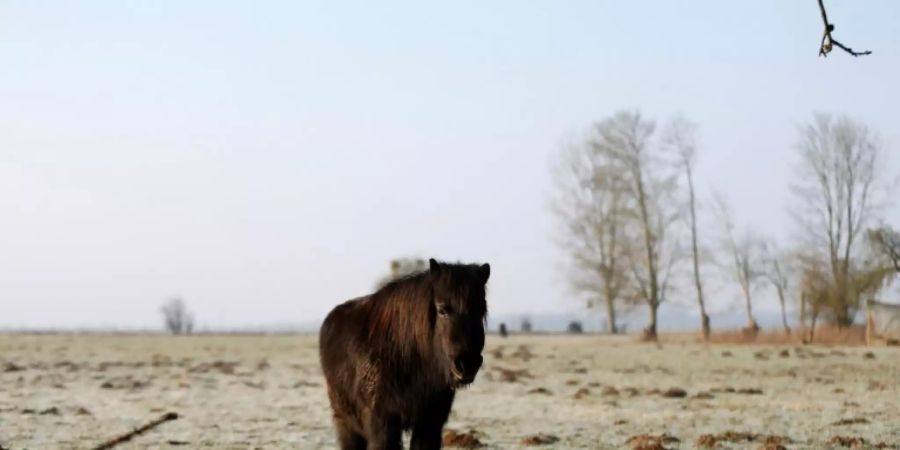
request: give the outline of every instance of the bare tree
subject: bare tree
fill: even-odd
[[[588,308],[604,306],[609,332],[617,334],[616,310],[628,277],[627,267],[621,256],[625,244],[623,232],[627,221],[624,189],[624,180],[619,170],[602,150],[600,133],[596,132],[583,141],[563,148],[559,164],[554,169],[557,191],[551,208],[559,219],[564,232],[557,241],[569,257],[569,274],[571,285],[576,292],[588,294]]]
[[[795,183],[792,187],[798,206],[792,211],[798,227],[799,234],[809,241],[805,245],[815,252],[808,257],[819,257],[827,268],[829,288],[832,292],[827,296],[831,318],[839,326],[851,325],[860,303],[859,296],[851,282],[851,269],[854,259],[858,257],[857,245],[860,232],[875,214],[876,196],[881,185],[882,150],[877,140],[867,127],[846,117],[835,120],[829,116],[820,114],[801,129],[801,138],[797,146],[800,162]]]
[[[424,271],[428,269],[428,263],[425,259],[417,257],[401,257],[390,261],[390,270],[388,274],[379,279],[376,285],[376,289],[379,289],[391,281],[416,273]]]
[[[900,272],[900,233],[889,227],[883,227],[871,230],[868,234],[869,241],[876,253],[887,259],[887,263],[892,266],[895,271]]]
[[[729,206],[722,195],[716,194],[714,198],[716,205],[716,212],[722,225],[721,247],[726,255],[727,262],[722,263],[723,267],[730,273],[739,286],[743,296],[748,322],[748,330],[754,333],[760,329],[753,315],[752,304],[752,293],[763,274],[761,267],[762,263],[761,259],[762,239],[756,234],[746,229],[738,235]]]
[[[192,332],[194,321],[193,315],[187,311],[185,302],[179,297],[173,297],[164,304],[161,308],[161,312],[163,316],[165,328],[170,332],[174,334],[189,334]]]
[[[764,263],[765,265],[764,274],[776,291],[779,301],[783,327],[787,335],[792,332],[787,320],[786,305],[786,298],[789,292],[791,276],[789,257],[787,253],[779,249],[777,245],[772,241],[767,241],[764,247]]]
[[[624,197],[627,207],[628,226],[624,235],[628,244],[623,247],[627,258],[630,275],[626,297],[647,304],[649,312],[649,322],[644,331],[644,338],[651,340],[657,340],[657,315],[660,304],[665,301],[675,260],[680,253],[674,229],[680,210],[675,194],[677,190],[677,177],[663,147],[652,142],[655,126],[653,122],[645,119],[637,112],[620,112],[597,124],[598,139],[597,148],[623,176]]]
[[[700,265],[700,249],[698,238],[697,202],[694,185],[694,167],[697,153],[696,136],[696,125],[680,117],[676,117],[670,123],[666,132],[665,142],[673,149],[680,167],[685,177],[688,197],[688,216],[691,239],[691,249],[693,277],[701,319],[701,331],[705,340],[709,340],[710,332],[710,319],[706,311]]]

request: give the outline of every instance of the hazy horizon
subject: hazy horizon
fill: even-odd
[[[338,302],[370,292],[393,258],[411,255],[492,264],[488,303],[492,315],[581,311],[582,302],[571,294],[559,266],[563,256],[551,240],[557,228],[548,206],[552,185],[550,166],[562,143],[620,109],[636,109],[659,121],[680,113],[699,125],[701,144],[696,182],[705,199],[713,187],[729,197],[739,224],[755,227],[788,244],[793,228],[787,211],[797,129],[818,111],[854,117],[880,133],[891,175],[900,174],[900,129],[895,105],[900,104],[900,40],[895,36],[900,4],[891,1],[831,2],[828,10],[840,41],[875,53],[859,59],[837,51],[825,59],[816,55],[823,25],[815,2],[764,1],[740,3],[706,0],[687,3],[625,2],[394,4],[276,2],[259,5],[223,2],[132,4],[113,2],[0,2],[0,317],[0,328],[159,327],[161,303],[173,295],[184,297],[201,326],[224,327],[317,321]],[[733,309],[736,296],[708,268],[713,313]],[[760,292],[755,309],[766,312],[778,309],[773,294]],[[900,227],[900,207],[885,210],[887,222]],[[672,300],[692,306],[692,292],[684,291]]]

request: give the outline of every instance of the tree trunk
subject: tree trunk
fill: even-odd
[[[779,299],[781,311],[782,320],[784,329],[787,334],[791,334],[791,330],[789,326],[787,321],[785,299],[785,295],[784,290],[781,286],[777,286],[777,292]]]
[[[615,298],[612,298],[608,295],[605,300],[606,306],[607,311],[606,312],[608,327],[610,334],[617,334],[618,332],[616,323],[615,304]]]
[[[758,325],[753,316],[752,309],[752,301],[749,289],[749,286],[742,286],[743,291],[745,299],[745,307],[747,315],[748,321],[748,329],[754,332],[758,331],[759,329]]]
[[[688,183],[689,195],[689,203],[691,226],[692,252],[693,260],[693,272],[701,318],[701,329],[704,340],[709,340],[710,334],[710,322],[709,317],[706,312],[699,266],[699,253],[697,231],[695,197],[694,193],[692,171],[690,165],[686,163],[686,171]]]
[[[801,332],[805,334],[806,326],[806,313],[807,297],[805,292],[801,292],[799,320],[800,324]]]
[[[658,303],[654,302],[650,302],[649,304],[650,322],[644,330],[642,338],[646,341],[657,341],[658,337],[657,330],[657,319]]]

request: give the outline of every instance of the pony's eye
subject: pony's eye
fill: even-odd
[[[445,305],[438,305],[437,307],[437,311],[440,316],[444,317],[448,316],[451,312],[451,310],[449,306]]]

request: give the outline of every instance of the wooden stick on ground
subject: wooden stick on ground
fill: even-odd
[[[131,432],[118,436],[103,443],[93,448],[92,450],[106,450],[111,449],[120,444],[128,441],[135,437],[140,435],[166,422],[175,420],[179,418],[178,414],[173,412],[169,412],[155,420],[131,431]]]

